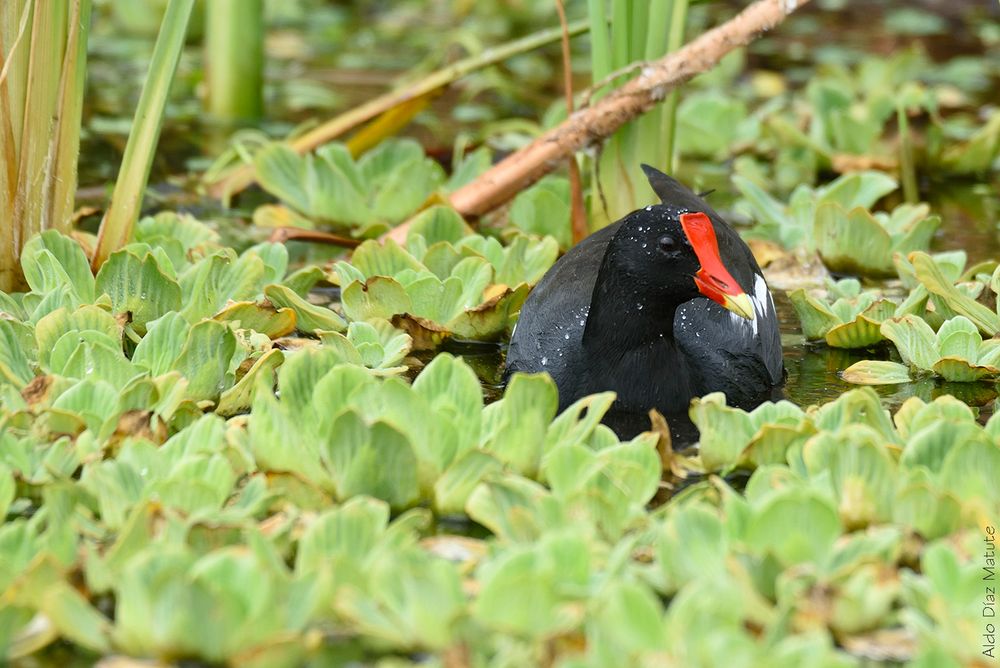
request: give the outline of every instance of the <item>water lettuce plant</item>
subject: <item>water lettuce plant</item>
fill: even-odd
[[[513,200],[509,213],[509,219],[512,226],[526,233],[541,236],[553,236],[559,244],[560,249],[567,250],[571,245],[570,206],[569,204],[570,192],[568,179],[550,176],[518,194]]]
[[[634,665],[736,659],[792,666],[850,665],[859,651],[889,632],[912,638],[895,651],[906,661],[966,651],[941,642],[933,631],[951,624],[931,601],[948,596],[931,572],[912,571],[913,559],[946,559],[923,542],[965,540],[981,515],[1000,502],[989,474],[999,466],[1000,419],[980,426],[972,410],[953,399],[908,400],[892,419],[867,388],[806,411],[784,401],[746,413],[708,396],[691,410],[702,432],[699,458],[672,458],[661,433],[649,432],[623,443],[601,421],[614,396],[591,395],[557,415],[556,387],[547,376],[515,375],[500,400],[486,405],[477,375],[462,359],[440,353],[410,381],[400,373],[411,341],[385,319],[352,319],[325,330],[301,304],[342,316],[301,297],[317,273],[289,272],[282,248],[267,243],[236,254],[193,218],[164,216],[139,223],[140,240],[113,255],[97,278],[84,274],[85,258],[75,241],[51,232],[32,242],[24,261],[32,293],[0,296],[0,515],[0,587],[0,650],[9,661],[42,653],[59,640],[92,657],[117,654],[167,661],[179,656],[231,665],[271,666],[420,654],[443,657],[461,647],[471,661],[537,665],[557,647],[561,660],[597,667],[627,656]],[[491,271],[535,281],[545,265],[470,232],[445,212],[428,213],[402,248],[389,246],[355,255],[357,265],[390,274],[472,260]],[[693,483],[667,503],[650,511],[666,464],[680,476],[741,468],[752,472],[742,493],[715,475]],[[483,527],[479,538],[449,534],[451,517]],[[142,291],[160,290],[156,305],[143,304]],[[704,643],[704,628],[726,648]],[[341,262],[338,276],[362,269]]]
[[[748,177],[737,174],[731,179],[742,197],[737,207],[748,214],[755,224],[751,235],[780,243],[787,248],[804,247],[810,249],[814,248],[813,230],[816,223],[819,209],[826,204],[837,204],[848,212],[859,208],[870,210],[880,198],[898,189],[897,181],[877,170],[846,174],[816,189],[802,183],[793,191],[786,203],[775,198]]]
[[[391,320],[410,333],[417,348],[430,348],[451,336],[467,339],[495,339],[506,331],[527,295],[529,286],[537,282],[556,258],[559,244],[551,237],[536,239],[522,235],[513,236],[506,247],[496,239],[474,234],[453,209],[438,206],[421,213],[410,228],[405,249],[390,240],[383,244],[368,240],[356,249],[350,262],[336,263],[334,280],[340,285],[344,314],[352,320],[359,321],[375,318]]]
[[[955,396],[907,399],[892,413],[884,406],[919,390],[910,385],[888,399],[865,387],[811,407],[776,401],[747,412],[727,406],[721,394],[701,398],[689,413],[701,432],[697,450],[673,451],[665,424],[624,442],[602,423],[614,398],[609,392],[584,398],[559,414],[556,388],[548,376],[516,375],[500,390],[476,377],[476,360],[436,349],[448,337],[502,341],[524,297],[569,242],[565,182],[553,176],[519,195],[507,216],[484,217],[475,229],[438,198],[490,165],[489,148],[477,149],[447,177],[412,141],[392,141],[362,154],[373,133],[361,130],[360,139],[305,157],[270,144],[257,157],[267,192],[284,203],[256,209],[256,222],[330,228],[365,240],[405,219],[413,222],[402,242],[360,246],[303,266],[301,244],[252,243],[243,220],[207,224],[172,211],[143,219],[95,272],[90,263],[97,238],[84,230],[25,238],[22,290],[0,296],[0,664],[205,664],[231,666],[363,665],[756,666],[823,668],[887,662],[925,667],[981,663],[983,540],[1000,510],[1000,416],[985,420]],[[899,307],[853,279],[828,284],[826,295],[792,293],[807,337],[836,346],[892,341],[906,364],[868,361],[870,368],[959,395],[960,389],[932,378],[995,378],[1000,275],[994,262],[966,267],[965,255],[914,252],[932,224],[923,205],[867,213],[919,166],[937,165],[935,175],[996,169],[996,115],[971,119],[976,79],[989,90],[989,58],[947,70],[911,53],[820,71],[802,95],[794,78],[761,71],[745,76],[738,59],[693,83],[680,111],[677,153],[695,183],[735,157],[744,203],[760,224],[753,233],[792,246],[817,246],[829,263],[844,247],[865,274],[896,274],[909,294]],[[628,42],[645,54],[681,39],[687,3],[612,3],[626,30],[607,32],[606,56]],[[275,11],[301,15],[327,38],[346,30],[337,9],[286,1]],[[542,4],[481,2],[462,8],[472,21],[543,14]],[[423,3],[399,2],[387,11],[405,28]],[[815,176],[832,167],[853,172],[818,186]],[[491,145],[497,131],[477,127],[471,141]],[[462,45],[474,47],[479,36],[465,24]],[[966,38],[996,41],[988,25]],[[548,62],[510,63],[513,73]],[[591,2],[594,21],[603,20],[603,3]],[[643,129],[671,118],[669,107]]]
[[[892,259],[895,253],[906,255],[913,251],[926,251],[934,234],[941,222],[939,217],[929,215],[929,208],[926,204],[916,205],[902,204],[889,213],[880,212],[873,214],[865,208],[857,207],[848,209],[835,202],[825,202],[816,208],[814,230],[816,250],[826,266],[836,273],[875,277],[892,277],[896,272]]]
[[[984,341],[976,325],[964,316],[956,316],[944,322],[936,334],[924,320],[910,315],[883,321],[881,328],[883,336],[893,342],[904,363],[861,361],[844,371],[844,378],[849,381],[870,384],[906,382],[910,380],[907,367],[926,373],[933,373],[951,382],[971,382],[1000,376],[1000,341],[993,339]]]
[[[993,278],[996,274],[993,262],[985,262],[969,268],[963,274],[964,256],[934,257],[922,252],[915,252],[905,261],[897,259],[897,268],[904,283],[918,283],[912,290],[910,295],[900,306],[899,314],[912,313],[923,317],[938,328],[946,319],[960,315],[972,321],[983,335],[992,336],[1000,331],[1000,314],[978,300],[987,284],[996,285]],[[982,272],[993,274],[987,278]]]
[[[386,140],[356,160],[344,144],[328,143],[313,154],[300,155],[286,144],[275,142],[258,151],[253,162],[261,185],[298,215],[294,219],[299,225],[328,227],[337,230],[349,231],[354,236],[365,238],[377,236],[416,212],[445,180],[444,170],[437,163],[424,155],[423,149],[415,140]]]
[[[824,340],[830,347],[845,348],[867,348],[884,340],[880,330],[881,322],[895,314],[897,306],[894,302],[881,296],[877,290],[862,290],[860,282],[855,279],[843,279],[836,282],[828,281],[825,299],[814,295],[801,288],[791,291],[788,296],[799,318],[803,333],[807,340]]]

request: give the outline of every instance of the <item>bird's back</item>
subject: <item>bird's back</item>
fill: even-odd
[[[535,287],[523,305],[508,348],[504,373],[504,382],[515,372],[535,373],[545,371],[551,374],[560,389],[560,407],[568,405],[567,397],[574,394],[571,389],[580,385],[581,379],[574,376],[586,363],[580,359],[582,352],[581,341],[589,312],[595,281],[608,244],[622,223],[618,222],[590,235],[562,256]]]

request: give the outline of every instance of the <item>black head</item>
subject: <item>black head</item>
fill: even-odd
[[[628,214],[608,245],[602,265],[601,278],[624,300],[633,302],[632,307],[638,311],[645,310],[651,314],[658,311],[671,312],[680,304],[700,296],[695,281],[695,276],[701,267],[698,257],[680,221],[680,214],[689,213],[666,205],[652,205]]]
[[[718,216],[696,195],[673,179],[654,169],[644,165],[650,184],[664,202],[632,212],[624,218],[608,245],[601,266],[592,301],[592,309],[616,313],[615,318],[644,323],[639,327],[661,331],[671,330],[674,310],[681,304],[699,297],[707,297],[743,317],[754,318],[754,312],[750,300],[721,258],[716,231]],[[626,321],[618,321],[617,326],[626,327]]]

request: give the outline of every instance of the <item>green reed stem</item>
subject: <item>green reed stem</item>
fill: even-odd
[[[263,113],[263,83],[265,26],[263,0],[212,0],[206,4],[205,63],[207,91],[205,101],[207,110],[218,120],[229,123],[259,119]]]
[[[141,93],[132,128],[127,141],[122,163],[109,208],[101,225],[97,247],[92,263],[95,270],[114,252],[130,241],[141,206],[161,128],[169,91],[180,57],[188,24],[195,0],[169,0],[153,52],[148,74]]]

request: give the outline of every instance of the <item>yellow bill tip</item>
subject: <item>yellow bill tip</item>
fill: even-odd
[[[724,301],[722,305],[728,310],[749,320],[755,319],[755,312],[751,300],[745,292],[738,295],[724,295]]]

